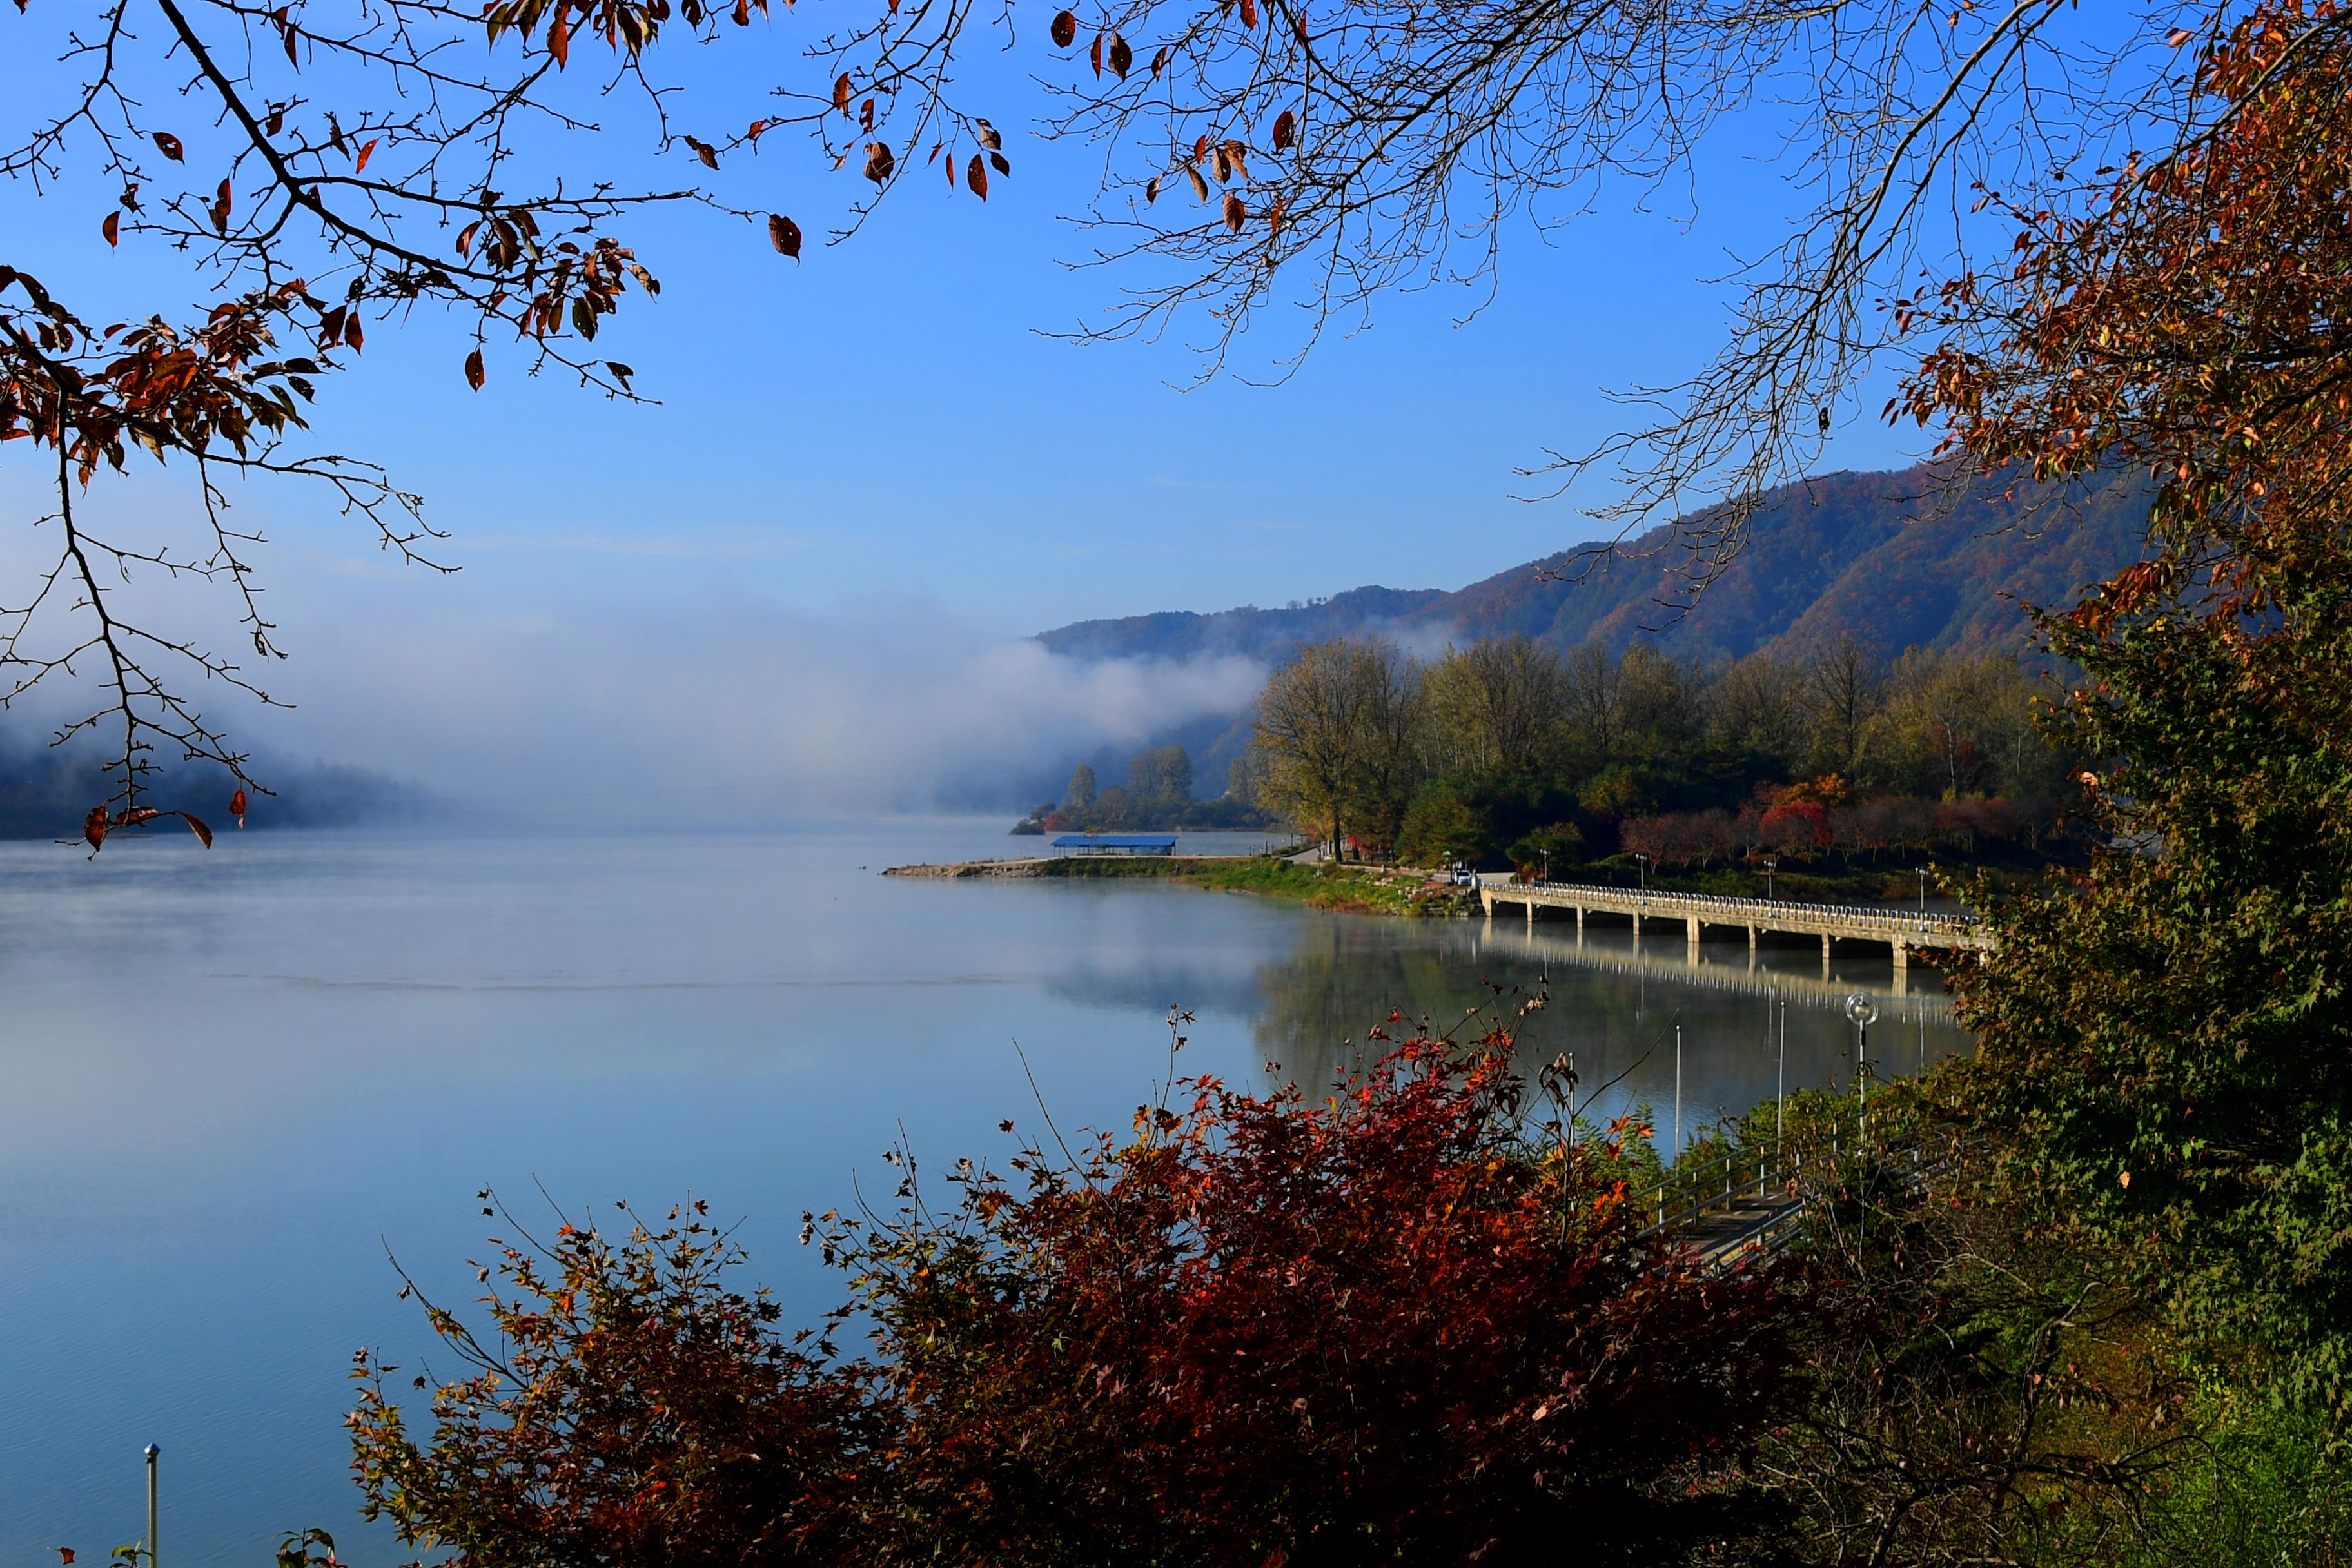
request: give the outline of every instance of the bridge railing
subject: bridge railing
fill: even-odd
[[[1801,902],[1728,896],[1634,889],[1599,884],[1542,880],[1504,885],[1507,888],[1590,899],[1612,908],[1710,917],[1721,924],[1765,923],[1807,917],[1900,934],[1973,935],[1979,923],[1974,917],[1929,912],[1895,912],[1881,908]]]
[[[1918,1136],[1906,1134],[1891,1142],[1870,1139],[1865,1112],[1852,1121],[1840,1121],[1805,1139],[1748,1150],[1731,1148],[1694,1160],[1678,1160],[1659,1183],[1633,1194],[1633,1202],[1646,1223],[1637,1234],[1642,1238],[1686,1227],[1711,1213],[1729,1210],[1745,1198],[1770,1205],[1757,1216],[1756,1226],[1732,1240],[1736,1247],[1756,1242],[1769,1251],[1779,1251],[1793,1236],[1818,1181],[1848,1153],[1864,1150],[1876,1158],[1906,1159],[1916,1177],[1942,1163],[1925,1160]]]

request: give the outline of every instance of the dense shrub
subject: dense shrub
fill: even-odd
[[[608,1244],[586,1228],[563,1232],[541,1259],[520,1246],[502,1254],[492,1319],[513,1349],[489,1347],[436,1308],[433,1325],[478,1371],[436,1391],[430,1442],[412,1439],[377,1368],[354,1420],[368,1503],[415,1542],[478,1563],[781,1562],[1214,1564],[1522,1562],[1577,1542],[1580,1561],[1659,1563],[1769,1528],[1775,1514],[1742,1489],[1738,1462],[1785,1408],[1794,1384],[1770,1285],[1749,1273],[1707,1278],[1657,1239],[1640,1238],[1622,1144],[1528,1142],[1501,1034],[1467,1054],[1419,1039],[1318,1102],[1291,1089],[1252,1097],[1204,1078],[1181,1085],[1181,1104],[1139,1109],[1131,1138],[1097,1137],[1055,1157],[1027,1147],[1003,1177],[961,1164],[946,1215],[929,1209],[910,1172],[896,1215],[811,1222],[875,1337],[871,1357],[844,1362],[821,1340],[782,1340],[771,1305],[724,1287],[725,1244],[695,1218]]]

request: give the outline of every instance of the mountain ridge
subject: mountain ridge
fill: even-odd
[[[1643,639],[1675,656],[1732,659],[1759,651],[1791,655],[1851,628],[1891,654],[1914,645],[1969,654],[2024,642],[2023,604],[2070,604],[2084,588],[2141,557],[2149,487],[2126,479],[2082,495],[1979,478],[1955,484],[1933,466],[1890,471],[1842,471],[1797,481],[1770,492],[1755,510],[1741,554],[1692,602],[1677,567],[1689,558],[1677,535],[1707,522],[1707,514],[1653,529],[1622,545],[1580,545],[1452,590],[1363,586],[1301,605],[1169,612],[1072,623],[1037,635],[1049,650],[1079,659],[1182,659],[1234,654],[1279,663],[1301,644],[1345,635],[1379,633],[1413,643],[1522,634],[1563,651],[1593,637],[1616,649]]]

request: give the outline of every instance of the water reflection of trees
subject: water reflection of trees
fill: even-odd
[[[1787,1000],[1787,1087],[1791,1090],[1841,1084],[1852,1078],[1853,1031],[1833,997],[1711,986],[1624,968],[1582,965],[1563,955],[1484,938],[1479,927],[1467,923],[1433,929],[1404,922],[1318,918],[1302,923],[1293,952],[1256,971],[1261,1009],[1253,1026],[1261,1061],[1279,1064],[1267,1079],[1319,1089],[1367,1059],[1366,1031],[1376,1025],[1400,1036],[1404,1026],[1386,1024],[1392,1011],[1441,1030],[1460,1026],[1469,1009],[1491,999],[1486,983],[1520,989],[1504,1003],[1515,1014],[1517,999],[1542,986],[1549,992],[1549,1005],[1524,1018],[1515,1017],[1517,1065],[1528,1074],[1564,1053],[1573,1053],[1583,1094],[1602,1117],[1646,1101],[1664,1120],[1671,1112],[1675,1083],[1675,1028],[1685,1031],[1684,1090],[1686,1131],[1771,1098],[1779,1078],[1778,1009]],[[1891,1020],[1872,1035],[1872,1054],[1883,1077],[1912,1071],[1915,1053],[1930,1058],[1966,1048],[1966,1037],[1947,1017],[1928,1018]]]
[[[1464,1023],[1472,1009],[1492,1005],[1517,1032],[1516,1060],[1529,1073],[1564,1051],[1578,1051],[1580,1074],[1590,1086],[1636,1060],[1658,1033],[1646,984],[1593,984],[1601,977],[1547,973],[1542,964],[1517,955],[1483,951],[1467,927],[1448,931],[1433,941],[1401,941],[1393,929],[1371,921],[1335,921],[1309,925],[1292,954],[1258,971],[1264,1007],[1254,1028],[1262,1060],[1279,1065],[1268,1077],[1318,1088],[1368,1061],[1367,1031],[1376,1026],[1401,1038],[1407,1026],[1484,1033],[1486,1022]],[[1521,1018],[1517,1005],[1526,996],[1548,988],[1554,1000],[1544,1009]],[[1390,1025],[1391,1014],[1402,1014],[1403,1024]]]

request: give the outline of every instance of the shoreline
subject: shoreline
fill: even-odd
[[[889,867],[882,876],[923,879],[1089,879],[1099,880],[1158,879],[1208,889],[1283,898],[1330,911],[1429,919],[1468,919],[1481,909],[1476,889],[1459,887],[1424,873],[1352,865],[1297,864],[1282,858],[1254,854],[1218,856],[1013,858]]]

